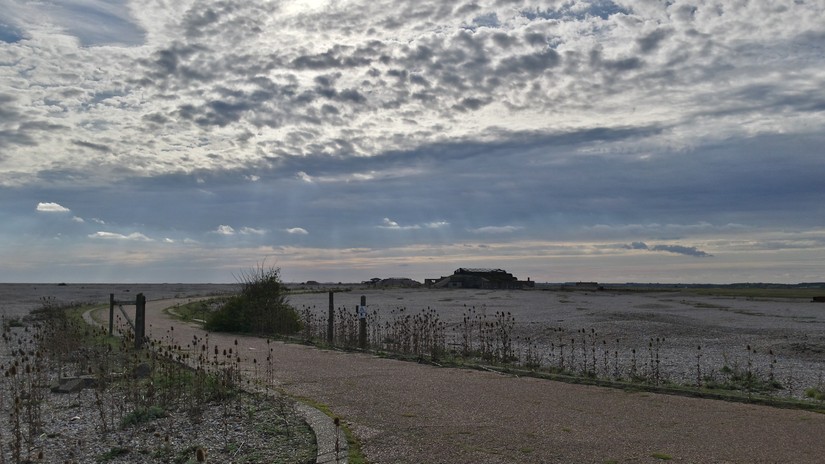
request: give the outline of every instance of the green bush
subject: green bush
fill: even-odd
[[[205,328],[212,331],[217,331],[266,334],[290,334],[298,331],[301,327],[299,315],[295,309],[288,304],[287,294],[288,290],[280,280],[280,268],[265,268],[260,265],[257,269],[241,274],[239,280],[241,288],[239,294],[229,298],[221,308],[210,314],[206,321]]]

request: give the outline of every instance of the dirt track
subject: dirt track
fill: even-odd
[[[721,462],[762,463],[777,462],[816,463],[825,455],[825,414],[644,393],[635,393],[475,371],[434,367],[364,355],[321,350],[300,345],[272,343],[278,385],[287,393],[325,404],[348,424],[360,440],[365,457],[372,463],[480,463],[661,462],[660,458],[670,456],[673,462],[710,463]],[[147,303],[147,324],[151,326],[151,335],[186,345],[195,336],[204,337],[204,331],[169,319],[161,310],[174,303],[167,300]],[[252,359],[265,360],[268,347],[263,339],[210,333],[210,346],[233,347],[235,339],[251,371]]]

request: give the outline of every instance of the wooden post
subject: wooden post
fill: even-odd
[[[109,320],[109,336],[113,336],[113,328],[114,308],[115,304],[114,295],[115,294],[111,293],[110,296]]]
[[[366,329],[366,296],[362,295],[361,298],[361,304],[359,308],[358,314],[359,320],[359,348],[365,349],[367,344]]]
[[[334,329],[334,292],[329,290],[329,307],[328,314],[327,337],[327,342],[331,345],[333,345]]]
[[[140,292],[136,297],[136,301],[135,326],[134,330],[135,334],[135,349],[141,349],[145,339],[145,309],[146,297]]]

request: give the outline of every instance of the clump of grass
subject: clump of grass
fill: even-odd
[[[820,401],[825,401],[825,393],[822,389],[812,387],[805,390],[805,397],[813,399]]]
[[[124,428],[152,421],[161,418],[166,417],[166,413],[160,406],[150,406],[148,407],[139,407],[128,414],[121,420],[121,427]]]
[[[111,461],[119,457],[124,455],[129,454],[130,450],[128,448],[120,447],[115,447],[97,457],[96,462],[103,463]]]

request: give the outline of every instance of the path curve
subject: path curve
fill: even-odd
[[[239,347],[245,366],[252,372],[254,358],[260,371],[269,349],[275,361],[275,381],[286,393],[324,404],[345,421],[361,442],[364,455],[370,463],[549,463],[660,462],[669,456],[673,462],[702,463],[820,463],[825,455],[825,415],[803,411],[649,393],[631,393],[613,389],[502,375],[495,373],[452,368],[442,368],[360,354],[318,349],[301,345],[266,341],[261,338],[209,333],[210,345],[225,349]],[[147,335],[182,345],[207,334],[198,327],[170,319],[162,310],[184,300],[147,301]]]

